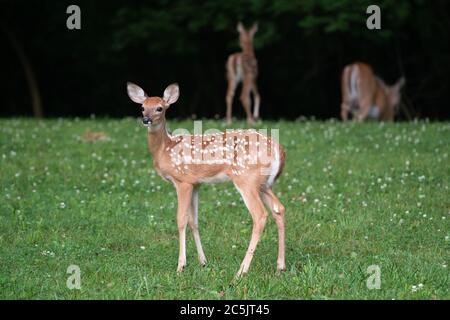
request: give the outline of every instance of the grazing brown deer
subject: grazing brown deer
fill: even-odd
[[[170,135],[166,129],[165,111],[179,98],[179,87],[174,83],[165,89],[163,97],[148,97],[144,90],[132,83],[127,83],[127,91],[131,100],[142,105],[142,122],[148,129],[148,147],[153,159],[155,169],[162,178],[172,182],[175,187],[178,198],[177,220],[179,235],[179,256],[177,272],[181,272],[186,264],[186,225],[189,224],[193,234],[200,262],[203,266],[207,262],[202,247],[198,227],[198,192],[199,184],[232,181],[244,200],[253,220],[253,228],[250,243],[244,259],[237,274],[239,276],[248,271],[256,247],[265,226],[267,214],[264,203],[268,206],[278,227],[278,249],[277,270],[285,270],[284,221],[285,209],[272,190],[272,186],[282,171],[285,161],[285,154],[282,147],[276,142],[255,130],[229,130],[215,134],[206,135],[200,134]]]
[[[237,29],[239,33],[239,39],[242,52],[239,52],[229,55],[226,65],[226,69],[228,85],[226,96],[226,101],[227,109],[226,113],[227,123],[231,124],[232,120],[232,105],[235,92],[239,83],[242,82],[242,89],[240,99],[246,113],[248,123],[253,124],[255,119],[259,119],[260,97],[257,85],[258,66],[253,47],[253,38],[258,29],[256,22],[249,30],[245,29],[241,22],[238,23]],[[254,103],[253,116],[251,110],[251,93],[253,93],[254,99]]]
[[[382,121],[393,121],[399,104],[401,99],[401,89],[405,82],[404,76],[400,78],[397,83],[391,86],[386,85],[383,80],[375,75],[371,66],[364,63],[353,63],[345,67],[342,73],[341,84],[342,97],[341,110],[341,117],[344,122],[348,119],[348,114],[351,113],[354,119],[360,122],[370,118]]]

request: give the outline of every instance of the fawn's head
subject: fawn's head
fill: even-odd
[[[254,23],[252,27],[248,30],[247,31],[241,22],[239,22],[237,26],[237,29],[239,33],[239,39],[240,45],[243,50],[245,50],[248,48],[252,48],[253,46],[253,38],[258,29],[258,24]]]
[[[164,92],[163,97],[148,97],[144,90],[135,84],[128,82],[127,85],[127,89],[128,95],[133,102],[141,104],[142,118],[142,123],[147,127],[155,126],[156,127],[165,121],[165,112],[169,106],[177,101],[179,96],[179,88],[178,84],[172,84],[167,87]]]
[[[401,77],[395,84],[387,88],[387,97],[389,101],[390,106],[392,106],[397,112],[399,107],[401,99],[401,90],[405,83],[405,78]]]

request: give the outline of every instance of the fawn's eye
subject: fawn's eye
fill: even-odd
[[[156,110],[158,112],[162,112],[163,110],[163,108],[161,107],[157,107]]]
[[[143,107],[141,107],[141,111],[144,112],[145,110],[145,108]]]

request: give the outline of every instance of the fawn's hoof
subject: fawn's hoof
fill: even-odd
[[[248,270],[248,268],[244,268],[244,266],[241,266],[238,272],[236,273],[235,278],[235,279],[239,279],[240,278],[246,274],[247,274]]]
[[[177,268],[177,273],[179,274],[183,272],[186,265],[179,265]]]
[[[280,273],[285,271],[286,269],[285,263],[284,262],[281,262],[277,263],[277,273]]]
[[[284,268],[277,268],[276,274],[279,275],[285,272],[287,270]]]

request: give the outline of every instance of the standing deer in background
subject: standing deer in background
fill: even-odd
[[[341,83],[342,96],[341,113],[341,117],[344,122],[348,119],[348,114],[352,113],[354,119],[360,122],[370,118],[382,121],[393,121],[399,104],[401,99],[401,89],[405,83],[404,77],[400,78],[397,83],[391,86],[386,85],[383,80],[375,75],[370,65],[363,63],[354,63],[345,67],[342,74]]]
[[[285,161],[285,154],[282,147],[276,142],[255,130],[242,130],[222,132],[208,135],[200,134],[170,135],[166,129],[165,111],[179,98],[179,87],[174,83],[165,89],[163,97],[150,97],[137,85],[128,82],[127,87],[128,95],[132,101],[141,104],[143,124],[148,127],[148,147],[153,159],[155,169],[162,178],[174,184],[178,198],[177,220],[179,235],[179,255],[177,272],[181,272],[186,264],[186,227],[188,223],[193,234],[200,262],[203,266],[207,262],[202,247],[198,227],[198,192],[200,184],[231,181],[240,193],[253,219],[253,228],[250,243],[244,259],[237,274],[239,276],[247,272],[260,237],[263,231],[268,216],[264,202],[271,211],[278,228],[278,249],[277,270],[285,270],[284,221],[285,209],[272,190],[272,186],[282,171]]]
[[[253,38],[258,29],[256,22],[249,31],[245,29],[241,22],[238,23],[237,29],[239,33],[239,39],[242,52],[238,52],[230,55],[226,64],[226,69],[228,85],[226,96],[226,101],[227,109],[226,113],[227,123],[231,125],[232,119],[232,104],[236,88],[241,81],[242,83],[242,89],[240,99],[246,113],[248,123],[253,124],[255,119],[259,118],[260,97],[257,86],[258,66],[253,47]],[[253,116],[251,112],[251,93],[253,93],[254,99],[254,103]]]

